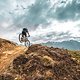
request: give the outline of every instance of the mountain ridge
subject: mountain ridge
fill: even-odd
[[[43,45],[56,47],[61,48],[72,50],[80,50],[80,42],[79,42],[75,40],[71,40],[67,41],[57,42],[52,42],[42,43]]]

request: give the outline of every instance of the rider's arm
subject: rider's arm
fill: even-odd
[[[27,33],[30,38],[30,35],[28,31],[27,32]]]
[[[30,36],[29,31],[28,33],[29,38]]]
[[[28,29],[26,29],[26,31],[29,37],[30,37],[30,35],[28,31]]]

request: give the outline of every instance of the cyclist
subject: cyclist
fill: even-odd
[[[26,36],[30,37],[30,35],[27,28],[23,28],[22,33],[22,37],[28,37]]]

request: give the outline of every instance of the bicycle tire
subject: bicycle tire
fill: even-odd
[[[20,35],[21,37],[22,33],[21,32],[19,35],[19,41],[22,43]]]
[[[28,39],[25,43],[25,46],[28,47],[30,46],[30,41]]]

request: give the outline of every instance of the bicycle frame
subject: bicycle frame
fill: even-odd
[[[23,41],[25,46],[30,46],[30,41],[28,40],[28,36],[26,37],[22,37],[22,33],[20,33],[19,36],[19,40],[22,44]]]

